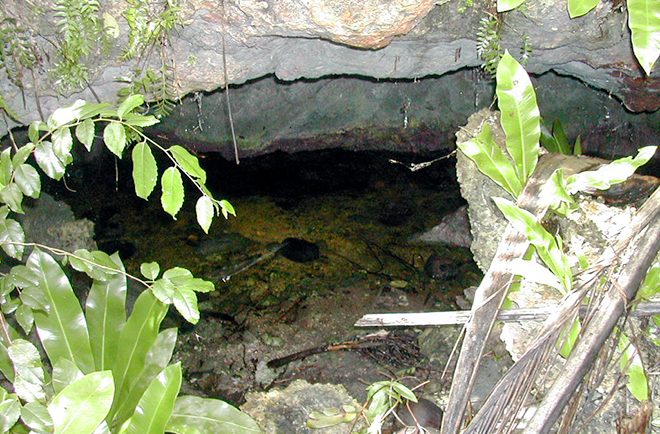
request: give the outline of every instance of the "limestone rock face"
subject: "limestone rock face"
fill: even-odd
[[[229,83],[239,84],[271,73],[283,81],[347,74],[378,78],[421,78],[482,64],[475,50],[480,19],[493,12],[491,1],[477,0],[468,8],[463,0],[374,0],[362,1],[326,0],[322,1],[300,0],[273,1],[233,0],[220,0],[181,0],[185,26],[170,34],[161,54],[158,47],[139,61],[139,66],[150,65],[160,69],[161,55],[173,70],[174,91],[179,97],[197,91],[211,91],[225,85],[224,63]],[[523,10],[500,14],[502,45],[512,53],[519,53],[525,36],[533,50],[526,69],[536,74],[551,70],[574,76],[623,100],[628,108],[635,111],[653,111],[660,106],[660,81],[656,76],[645,79],[632,54],[625,10],[618,2],[602,2],[588,15],[571,21],[563,4],[547,1],[528,1]],[[121,56],[127,45],[128,25],[122,14],[128,5],[122,0],[104,1],[101,10],[115,19],[119,27],[109,49],[94,53],[88,64],[91,74],[88,87],[66,97],[58,96],[53,83],[59,78],[48,74],[58,58],[55,47],[59,37],[51,2],[36,0],[32,6],[20,0],[5,0],[2,7],[12,18],[31,31],[39,52],[39,63],[33,78],[28,70],[24,75],[23,90],[0,76],[0,90],[5,100],[19,115],[21,122],[27,123],[38,118],[37,102],[45,117],[60,105],[78,98],[93,100],[95,94],[103,101],[112,101],[123,84],[118,81],[136,67],[136,61],[124,61]]]

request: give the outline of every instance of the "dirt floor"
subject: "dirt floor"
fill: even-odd
[[[323,154],[317,163],[309,154],[302,157],[276,156],[274,167],[263,161],[242,162],[244,173],[230,173],[227,167],[209,172],[210,184],[217,197],[229,199],[237,211],[237,217],[215,221],[208,236],[195,223],[192,194],[176,221],[161,211],[157,196],[148,203],[133,196],[129,166],[119,166],[120,183],[89,179],[90,174],[104,171],[90,166],[67,181],[76,194],[60,189],[55,193],[71,204],[78,217],[87,217],[96,222],[97,242],[102,249],[122,251],[128,271],[136,273],[141,262],[158,261],[162,269],[177,266],[189,268],[196,276],[215,282],[216,291],[199,299],[203,318],[193,327],[171,313],[166,325],[179,325],[180,329],[175,358],[183,362],[186,392],[222,398],[241,405],[247,392],[286,385],[299,378],[312,382],[343,384],[356,400],[365,400],[365,386],[376,380],[409,376],[411,385],[431,380],[424,393],[441,390],[439,376],[453,344],[455,329],[445,330],[441,347],[431,350],[417,339],[424,330],[398,329],[369,347],[322,352],[329,344],[349,342],[378,330],[353,328],[355,321],[366,313],[442,310],[456,309],[455,298],[465,288],[478,283],[481,276],[467,249],[409,242],[412,236],[436,225],[443,216],[462,205],[451,159],[414,174],[401,166],[389,163],[386,154]],[[319,247],[319,258],[299,263],[277,254],[241,271],[241,265],[274,251],[287,236],[304,239]],[[443,259],[447,275],[432,278],[423,266],[432,254]],[[306,350],[318,353],[270,368],[268,362]],[[217,185],[231,181],[235,186],[220,190]]]

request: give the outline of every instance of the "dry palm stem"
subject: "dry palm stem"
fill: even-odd
[[[623,314],[625,305],[633,298],[639,285],[660,247],[660,238],[649,234],[660,233],[660,190],[657,190],[639,211],[629,226],[618,236],[613,248],[607,249],[593,266],[580,275],[575,291],[565,297],[554,315],[546,320],[539,335],[526,352],[512,367],[498,383],[464,434],[509,432],[515,428],[517,417],[533,385],[537,383],[550,357],[555,354],[556,341],[564,327],[572,323],[585,296],[598,287],[601,276],[611,274],[625,250],[631,258],[614,281],[610,281],[608,290],[583,324],[581,337],[567,362],[561,369],[562,374],[547,393],[532,421],[526,428],[526,432],[543,433],[548,432],[569,400],[619,318]]]
[[[472,311],[472,317],[465,327],[466,332],[454,374],[448,403],[441,431],[442,434],[451,434],[459,432],[475,379],[478,367],[485,345],[508,289],[515,275],[508,271],[508,265],[511,261],[522,257],[527,250],[529,243],[525,235],[519,232],[509,224],[498,247],[490,268],[476,291]],[[550,154],[541,158],[538,166],[517,201],[518,206],[530,212],[539,219],[543,217],[550,204],[550,194],[544,194],[544,186],[556,168],[563,167],[566,175],[582,171],[594,165],[594,160],[586,158],[578,158],[555,154]]]

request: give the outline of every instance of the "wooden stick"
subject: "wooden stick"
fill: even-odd
[[[429,312],[413,313],[400,313],[368,314],[363,316],[355,323],[355,327],[390,327],[413,326],[435,326],[464,324],[471,318],[471,311],[464,310],[460,311]],[[504,310],[499,312],[497,320],[508,322],[535,320],[545,320],[557,307],[548,307]],[[660,314],[660,302],[645,302],[637,305],[630,313],[630,317],[642,317]],[[580,308],[580,315],[585,316],[587,307]]]

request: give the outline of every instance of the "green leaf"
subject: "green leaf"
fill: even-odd
[[[117,110],[117,117],[123,119],[126,114],[132,111],[137,107],[138,107],[144,103],[144,99],[143,95],[135,94],[136,95],[131,95],[124,100],[120,105]]]
[[[79,109],[78,115],[78,119],[85,120],[96,116],[101,115],[105,117],[112,117],[117,114],[112,109],[109,103],[93,103],[85,102]]]
[[[181,384],[182,375],[180,362],[165,368],[151,383],[140,400],[138,405],[133,415],[129,420],[128,424],[119,432],[122,434],[162,434],[171,415]]]
[[[567,180],[567,189],[570,194],[591,189],[606,190],[611,186],[625,181],[634,173],[636,169],[645,164],[652,158],[658,146],[648,146],[638,150],[638,154],[634,157],[626,157],[616,160],[593,171],[586,171],[570,176]]]
[[[73,104],[67,107],[59,108],[53,112],[47,121],[47,126],[51,131],[79,119],[83,108],[86,104],[86,102],[82,100],[76,100]]]
[[[27,402],[42,401],[46,399],[46,394],[44,390],[44,372],[42,363],[37,348],[31,343],[22,339],[15,339],[7,349],[9,357],[12,361],[15,375],[13,385],[16,394],[23,400]]]
[[[497,83],[496,90],[501,117],[501,124],[506,136],[506,146],[509,154],[512,158],[518,175],[523,185],[531,175],[537,164],[539,152],[540,124],[540,113],[537,105],[535,92],[526,71],[507,51],[499,62],[496,77]]]
[[[636,300],[650,300],[656,296],[660,294],[660,261],[655,261],[650,268],[640,287],[636,296]]]
[[[44,123],[41,121],[35,121],[30,124],[28,130],[28,137],[30,141],[34,144],[39,142],[40,130],[47,130],[47,126],[46,128]]]
[[[395,381],[392,385],[393,388],[399,396],[409,401],[416,402],[418,401],[414,393],[414,392],[404,385],[400,383],[396,382]]]
[[[24,406],[21,411],[21,420],[35,433],[51,433],[53,425],[50,415],[46,407],[42,404],[38,402],[31,402]]]
[[[15,374],[14,375],[13,365],[9,357],[7,348],[3,341],[4,340],[0,340],[0,371],[8,381],[13,382]]]
[[[21,225],[16,221],[12,219],[0,220],[0,245],[6,254],[15,259],[21,260],[24,252],[24,246],[21,244],[25,242],[25,236]]]
[[[122,153],[126,145],[126,133],[124,127],[121,123],[112,121],[105,128],[103,132],[103,136],[104,142],[107,148],[120,159],[122,158]]]
[[[90,252],[85,249],[77,249],[69,259],[71,266],[78,271],[84,272],[90,277],[95,280],[106,281],[119,273],[122,269],[107,253],[100,251],[94,251]]]
[[[521,5],[526,0],[497,0],[497,12],[499,13],[508,11],[513,9]]]
[[[199,225],[203,230],[207,234],[213,219],[215,210],[212,199],[207,196],[201,196],[198,200],[195,207],[197,220]]]
[[[189,285],[195,280],[188,270],[177,267],[168,270],[163,274],[163,278],[159,279],[152,285],[151,290],[158,299],[164,303],[169,304],[173,304],[179,313],[189,322],[193,324],[197,323],[199,319],[199,311],[197,305],[197,300],[194,289]]]
[[[182,180],[179,170],[175,167],[169,167],[163,174],[161,180],[162,195],[161,196],[161,203],[164,210],[175,218],[183,203],[184,199],[184,192]]]
[[[38,165],[49,177],[56,180],[60,180],[64,174],[65,170],[65,164],[54,154],[52,142],[44,141],[36,145],[34,155]]]
[[[117,408],[128,395],[131,383],[137,378],[144,368],[147,354],[157,337],[159,327],[167,311],[167,306],[156,299],[151,291],[143,291],[136,301],[131,314],[121,331],[118,345],[119,351],[112,369],[116,387],[111,419],[114,418]],[[116,425],[121,425],[124,420],[115,420]]]
[[[581,329],[581,325],[579,320],[577,317],[573,322],[571,327],[567,334],[562,336],[563,342],[559,352],[564,359],[568,358],[577,341]]]
[[[73,143],[73,139],[69,128],[59,128],[52,133],[51,138],[53,146],[53,150],[56,156],[62,161],[66,161],[66,157],[71,154],[71,151]]]
[[[142,128],[154,125],[160,122],[155,116],[149,115],[141,115],[132,113],[128,113],[124,116],[123,121],[127,124],[136,127],[140,127]]]
[[[229,214],[236,216],[236,213],[233,206],[226,200],[221,200],[219,203],[223,216],[227,219]]]
[[[51,382],[55,393],[59,393],[66,387],[84,376],[84,375],[72,361],[63,358],[54,364],[52,372],[52,380]]]
[[[91,372],[94,366],[86,323],[82,310],[67,278],[55,260],[49,255],[35,248],[28,259],[27,266],[37,278],[38,284],[30,289],[47,300],[46,311],[36,310],[34,316],[38,334],[42,344],[51,362],[55,363],[61,358],[65,358],[74,362],[83,373]]]
[[[576,138],[573,148],[573,155],[579,156],[582,155],[582,148],[581,139],[579,135]]]
[[[156,161],[149,146],[144,142],[140,142],[133,148],[132,153],[133,169],[132,174],[135,187],[135,192],[137,196],[146,200],[156,186],[158,173]]]
[[[0,187],[4,186],[9,184],[12,178],[12,170],[13,168],[11,156],[10,157],[11,148],[5,148],[0,154]]]
[[[519,195],[522,190],[522,185],[518,177],[512,164],[507,158],[502,150],[494,141],[491,134],[489,125],[484,123],[482,130],[476,138],[456,145],[468,157],[474,161],[480,171],[515,197]]]
[[[177,339],[177,328],[170,328],[159,333],[154,343],[147,354],[146,358],[146,362],[140,374],[133,379],[128,396],[121,403],[117,411],[117,418],[120,420],[126,420],[132,415],[140,399],[148,387],[161,371],[166,368],[171,359]]]
[[[140,271],[143,276],[148,279],[153,280],[157,278],[160,271],[160,265],[156,262],[151,262],[149,263],[142,263],[140,266]]]
[[[555,120],[553,124],[553,136],[558,146],[560,153],[564,155],[572,155],[571,150],[569,142],[567,137],[559,120]]]
[[[17,213],[23,213],[22,205],[23,195],[20,189],[16,183],[11,183],[0,190],[0,200],[9,206],[11,210]]]
[[[20,418],[21,406],[20,402],[15,394],[9,394],[2,388],[0,388],[0,433],[6,433],[18,420]]]
[[[541,124],[540,135],[540,142],[543,147],[549,152],[554,153],[560,153],[559,147],[555,138],[547,128],[545,125]]]
[[[27,336],[31,330],[34,323],[34,318],[33,313],[30,307],[29,307],[24,304],[20,304],[14,313],[14,317]]]
[[[77,126],[75,130],[75,134],[78,140],[84,145],[88,152],[90,152],[92,147],[95,136],[95,122],[91,119],[86,119]]]
[[[40,194],[41,188],[40,177],[34,166],[27,164],[20,164],[15,171],[15,181],[17,186],[24,195],[33,198],[38,198]]]
[[[575,18],[584,15],[593,9],[599,4],[600,0],[568,0],[568,9],[570,18]]]
[[[12,159],[12,165],[15,169],[27,161],[28,157],[31,155],[35,148],[35,145],[32,143],[28,143],[17,150]]]
[[[628,382],[627,386],[629,390],[637,400],[644,401],[649,399],[648,384],[648,380],[644,371],[643,363],[638,350],[636,346],[630,342],[629,338],[624,334],[622,334],[618,343],[618,349],[622,352],[620,362],[620,369],[628,375]]]
[[[184,148],[178,145],[174,145],[168,149],[180,167],[184,172],[193,177],[200,180],[203,185],[206,181],[206,172],[201,167],[197,158]]]
[[[112,367],[119,349],[118,345],[121,330],[126,321],[125,305],[127,286],[125,274],[118,273],[105,281],[94,280],[86,301],[85,310],[89,331],[91,347],[95,362],[96,370],[106,370]],[[114,254],[111,258],[119,270],[124,271],[123,265],[118,255]]]
[[[627,0],[628,20],[628,24],[631,31],[631,38],[633,51],[638,61],[646,73],[647,77],[651,75],[655,61],[660,53],[660,17],[659,6],[657,0]]]
[[[507,219],[517,230],[526,235],[531,244],[535,247],[538,255],[559,279],[567,292],[571,289],[572,281],[572,272],[566,256],[562,251],[559,246],[556,239],[541,225],[531,213],[518,207],[506,199],[494,197],[493,199],[498,207]]]
[[[91,373],[79,379],[68,386],[55,396],[49,405],[48,410],[52,418],[56,434],[92,434],[108,413],[111,406],[114,390],[114,384],[111,370]]]
[[[201,434],[212,433],[233,434],[262,433],[261,429],[253,419],[236,408],[220,400],[204,398],[193,396],[179,396],[176,401],[173,411],[165,431],[177,434]]]

